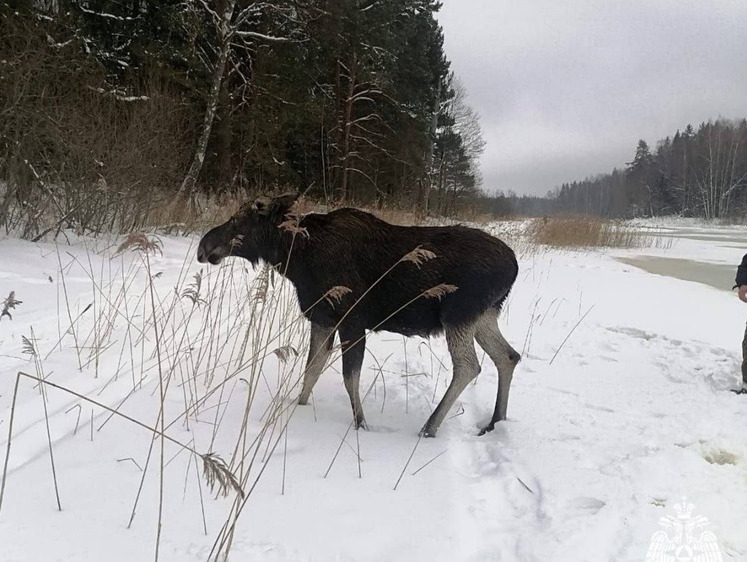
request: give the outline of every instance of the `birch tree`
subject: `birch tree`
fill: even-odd
[[[212,65],[212,77],[211,86],[206,99],[206,106],[201,129],[190,167],[182,182],[178,192],[178,196],[187,196],[192,194],[204,162],[212,128],[214,123],[227,65],[235,43],[271,43],[298,40],[298,28],[286,30],[284,25],[279,26],[280,30],[285,31],[286,35],[259,32],[259,26],[269,13],[282,14],[287,18],[292,18],[295,12],[293,3],[250,2],[246,5],[235,0],[200,0],[195,9],[203,9],[209,16],[215,31],[215,46],[216,58]]]
[[[435,182],[438,202],[437,206],[440,213],[453,213],[457,208],[459,199],[472,194],[476,194],[480,187],[481,177],[479,166],[481,157],[486,145],[477,113],[467,103],[465,88],[455,75],[450,73],[446,87],[450,94],[445,103],[442,103],[440,125],[436,143]]]
[[[741,143],[746,141],[743,128],[729,125],[720,121],[704,126],[705,146],[700,156],[706,164],[694,174],[701,199],[705,218],[709,219],[720,218],[728,215],[731,200],[737,190],[747,185],[747,172],[744,165],[738,158]]]

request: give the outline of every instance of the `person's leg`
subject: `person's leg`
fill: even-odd
[[[732,390],[738,394],[747,394],[747,326],[745,332],[742,344],[742,349],[743,357],[741,369],[742,373],[742,384],[740,389]]]

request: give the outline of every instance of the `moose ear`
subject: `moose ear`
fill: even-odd
[[[260,196],[253,203],[251,207],[252,210],[258,212],[259,214],[266,215],[270,213],[272,209],[273,205],[273,200],[268,197]]]
[[[252,210],[262,215],[268,215],[277,213],[279,216],[283,216],[292,206],[299,197],[299,193],[291,193],[272,198],[264,196],[259,196],[252,205]]]
[[[300,194],[296,192],[297,193],[290,193],[279,196],[273,199],[273,206],[283,214],[285,214],[293,205],[297,200]]]

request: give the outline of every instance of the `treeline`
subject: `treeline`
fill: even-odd
[[[42,231],[50,210],[68,225],[96,229],[134,227],[145,220],[156,201],[193,200],[200,195],[245,194],[293,188],[319,200],[395,206],[442,214],[453,214],[482,200],[477,160],[485,147],[477,116],[466,103],[465,92],[451,72],[443,48],[443,35],[435,16],[441,4],[434,0],[295,0],[270,2],[230,0],[99,0],[26,0],[0,3],[0,222],[8,229],[21,225],[28,236]]]
[[[657,142],[653,152],[645,140],[639,140],[631,160],[624,168],[578,181],[563,184],[548,192],[546,196],[520,195],[511,190],[477,195],[474,199],[474,207],[478,212],[496,216],[537,216],[557,214],[583,214],[622,219],[672,215],[713,219],[723,218],[744,220],[747,215],[747,120],[718,119],[701,124],[696,131],[690,124],[673,135]]]
[[[696,130],[690,125],[657,143],[653,152],[644,140],[639,141],[632,160],[624,169],[619,169],[581,181],[564,184],[549,193],[546,198],[515,197],[511,199],[512,211],[527,214],[544,214],[556,212],[584,213],[619,218],[676,215],[711,219],[744,216],[747,212],[747,120],[735,121],[720,119],[701,124]]]

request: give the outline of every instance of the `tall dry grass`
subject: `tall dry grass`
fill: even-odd
[[[562,215],[532,219],[526,227],[524,233],[531,243],[554,248],[573,249],[618,248],[660,247],[667,242],[658,237],[642,233],[632,226],[622,222],[589,215]]]
[[[5,489],[13,484],[7,477],[13,434],[17,389],[31,383],[40,387],[46,410],[47,401],[73,397],[80,411],[84,405],[107,417],[95,431],[102,431],[112,417],[119,417],[143,431],[148,450],[131,452],[143,470],[130,515],[131,525],[144,498],[146,479],[158,479],[158,507],[157,536],[171,524],[162,508],[170,479],[182,479],[166,466],[170,449],[186,452],[193,467],[202,467],[207,487],[235,497],[243,506],[267,466],[266,460],[284,435],[299,388],[303,365],[294,350],[305,348],[305,324],[288,284],[275,282],[276,274],[268,267],[255,276],[246,275],[246,265],[231,259],[223,266],[189,275],[194,250],[188,251],[174,281],[164,282],[159,242],[155,237],[139,234],[114,243],[99,238],[82,257],[58,250],[60,286],[72,276],[90,281],[90,291],[82,297],[61,289],[58,307],[59,338],[40,340],[29,333],[27,347],[36,364],[35,375],[19,373],[10,416],[6,454],[0,496],[0,515]],[[58,370],[47,376],[41,368],[42,359],[58,354],[71,356],[72,349],[76,358],[72,371],[81,370],[80,378],[100,379],[98,395],[117,386],[118,399],[112,405],[76,391],[69,381],[72,373]],[[128,404],[143,393],[155,394],[152,414],[128,411]],[[238,513],[228,520],[215,555],[228,549]],[[226,416],[230,405],[244,402],[242,416]],[[193,441],[183,442],[173,436],[184,428],[190,430]],[[54,464],[52,436],[48,438],[55,485],[60,468]],[[46,422],[53,426],[67,422],[49,415]],[[204,502],[201,480],[193,493]]]
[[[13,434],[16,398],[26,384],[40,386],[48,428],[68,423],[70,433],[76,433],[83,407],[91,408],[91,440],[94,435],[94,412],[104,417],[95,432],[102,432],[114,416],[143,432],[143,450],[132,451],[130,458],[142,470],[127,524],[131,527],[147,494],[146,480],[156,481],[157,507],[155,560],[159,559],[161,536],[175,523],[162,508],[168,500],[169,482],[183,479],[167,459],[182,454],[188,469],[202,467],[203,475],[189,492],[199,499],[202,519],[207,533],[204,487],[229,500],[225,521],[216,536],[209,560],[223,560],[231,549],[241,513],[248,507],[273,455],[281,453],[283,462],[281,494],[285,489],[288,428],[295,412],[303,375],[308,338],[307,324],[291,285],[280,278],[286,263],[273,268],[268,266],[251,276],[244,260],[226,260],[222,265],[194,272],[191,266],[196,248],[189,248],[177,270],[169,264],[169,280],[164,279],[163,244],[156,236],[138,233],[115,239],[102,237],[88,242],[86,254],[74,254],[57,247],[58,283],[57,335],[40,340],[32,332],[28,340],[35,359],[35,374],[18,373],[10,415],[5,463],[0,488],[0,517],[6,488],[14,483],[7,478],[12,441],[24,438]],[[395,275],[402,262],[421,263],[434,257],[430,252],[415,247],[381,276]],[[41,360],[67,354],[71,372],[44,373]],[[70,381],[75,370],[83,380],[99,380],[97,395],[80,393]],[[75,425],[51,414],[64,396],[67,400],[63,411],[79,410]],[[384,373],[382,368],[361,399],[381,391],[386,399]],[[61,467],[55,464],[53,431],[48,429],[48,448],[55,488]],[[439,284],[414,298],[439,298],[457,288]],[[70,278],[90,283],[85,295],[70,293]],[[336,300],[349,289],[338,285],[318,300]],[[129,406],[144,393],[151,395],[149,410]],[[338,361],[348,347],[335,346],[330,363]],[[109,403],[98,397],[109,389],[115,391],[116,400]],[[47,415],[47,401],[57,402]],[[360,443],[356,438],[360,474]],[[186,430],[189,437],[174,437]],[[347,431],[339,445],[346,443]]]

